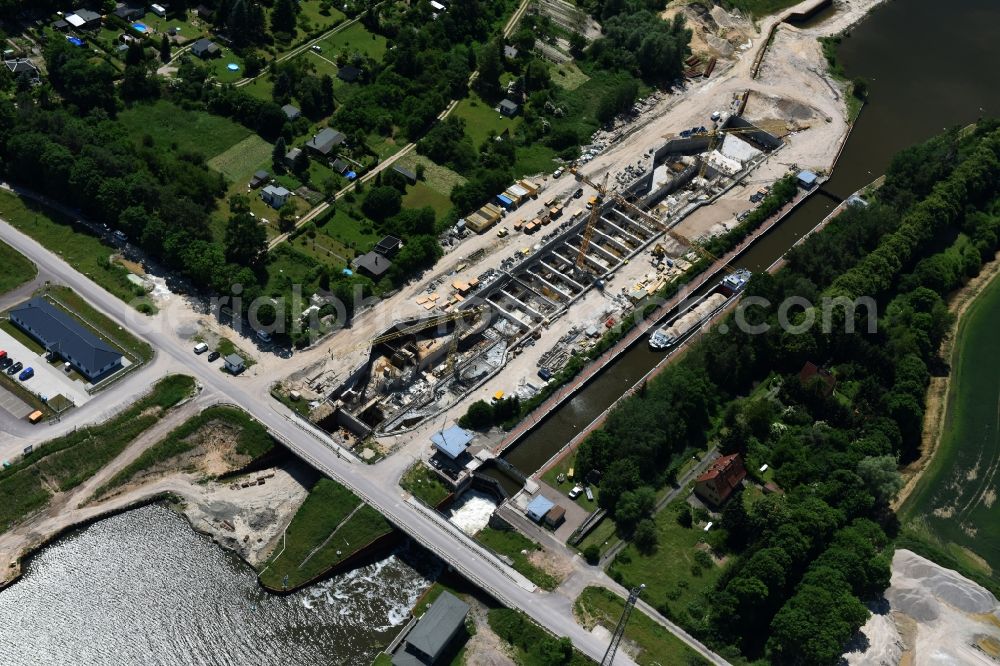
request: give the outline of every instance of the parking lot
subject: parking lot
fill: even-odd
[[[0,410],[6,412],[16,419],[21,419],[27,417],[34,409],[18,397],[4,388],[0,386]]]
[[[62,371],[61,364],[52,365],[45,359],[44,354],[40,354],[28,348],[5,331],[0,330],[0,349],[4,349],[13,361],[22,363],[25,368],[32,367],[35,375],[22,383],[25,388],[40,397],[47,399],[61,394],[79,407],[91,399],[82,381],[75,381]],[[6,409],[6,404],[0,403],[0,405]],[[15,373],[14,378],[18,382],[16,376],[20,373]],[[7,391],[2,392],[9,395]]]

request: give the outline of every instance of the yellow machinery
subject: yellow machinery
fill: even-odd
[[[598,201],[592,203],[589,217],[583,233],[580,247],[576,261],[576,266],[577,270],[583,270],[585,266],[585,256],[593,235],[597,221],[600,215],[600,203],[604,198],[607,192],[607,184],[608,174],[606,173],[601,185],[599,186],[582,174],[576,172],[578,179],[593,187],[597,190]]]

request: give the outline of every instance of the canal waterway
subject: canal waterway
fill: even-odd
[[[842,41],[838,55],[847,73],[869,81],[870,96],[824,189],[842,199],[875,179],[885,170],[894,154],[951,126],[968,124],[980,117],[1000,114],[1000,86],[995,86],[997,61],[993,27],[1000,21],[1000,4],[990,0],[957,0],[944,6],[936,0],[891,1],[878,7]],[[664,352],[653,352],[641,341],[557,410],[504,455],[509,462],[527,475],[535,471],[658,363]],[[766,269],[837,206],[833,198],[819,194],[812,196],[734,263],[757,272]],[[519,484],[498,470],[489,470],[509,489]],[[829,18],[823,12],[810,23]]]
[[[237,557],[191,529],[185,519],[163,505],[152,505],[112,517],[71,533],[47,547],[29,561],[23,578],[0,594],[0,615],[3,619],[0,661],[4,666],[148,664],[167,666],[271,664],[367,666],[398,632],[420,594],[428,587],[441,565],[429,555],[404,549],[379,560],[287,596],[269,595],[257,585],[254,572]]]

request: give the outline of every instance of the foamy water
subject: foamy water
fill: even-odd
[[[464,494],[460,500],[450,510],[449,520],[467,534],[471,536],[478,532],[487,526],[490,517],[498,505],[491,496],[474,490],[470,490]]]

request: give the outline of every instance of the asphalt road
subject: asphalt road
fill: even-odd
[[[82,423],[104,420],[167,373],[184,373],[195,377],[202,387],[203,398],[235,404],[252,414],[295,453],[366,500],[413,539],[443,559],[465,577],[508,606],[519,609],[557,635],[570,637],[579,650],[600,661],[607,644],[582,628],[573,619],[571,601],[563,596],[542,592],[436,513],[405,497],[394,480],[387,484],[383,468],[350,462],[341,453],[299,424],[284,407],[271,398],[266,389],[220,372],[192,353],[189,343],[173,331],[162,329],[157,318],[144,317],[85,277],[34,240],[0,220],[0,234],[7,243],[32,260],[54,280],[71,286],[84,298],[118,324],[146,339],[156,351],[155,359],[144,368],[51,427],[31,426],[24,421],[4,422],[0,454],[11,455],[29,443],[37,445]],[[621,655],[615,663],[633,663]]]

